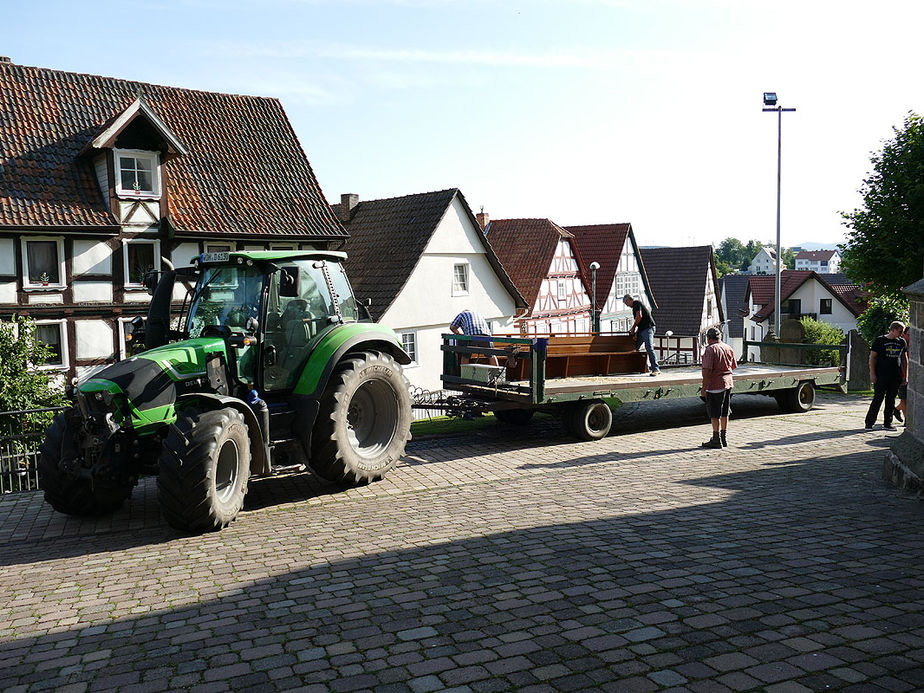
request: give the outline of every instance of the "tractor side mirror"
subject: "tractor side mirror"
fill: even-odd
[[[145,338],[145,320],[143,316],[135,316],[129,323],[131,327],[131,332],[125,335],[126,347],[128,354],[131,355],[143,349]]]
[[[294,298],[299,297],[298,283],[299,271],[298,267],[291,266],[280,268],[280,296]]]
[[[145,274],[143,279],[143,283],[149,295],[153,296],[156,287],[158,283],[158,273],[156,270],[152,270]]]
[[[277,362],[277,348],[273,345],[268,345],[264,351],[264,365],[268,367],[275,366]]]

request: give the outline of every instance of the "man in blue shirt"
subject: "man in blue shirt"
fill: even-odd
[[[450,330],[456,334],[463,334],[468,336],[483,337],[491,338],[492,334],[490,328],[485,320],[475,311],[466,309],[460,312],[450,324]],[[490,356],[491,365],[498,366],[499,362],[496,356]],[[461,355],[461,363],[467,363],[471,360],[468,355]],[[489,340],[475,340],[478,341],[486,341],[489,348],[493,347],[493,343]]]

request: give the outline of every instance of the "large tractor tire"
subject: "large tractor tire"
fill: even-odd
[[[250,474],[251,452],[247,426],[242,414],[231,407],[207,411],[189,410],[179,412],[177,421],[165,438],[159,463],[158,494],[161,511],[169,524],[179,530],[189,532],[203,532],[221,529],[231,523],[242,509]]]
[[[317,423],[313,432],[310,468],[325,480],[352,485],[361,485],[380,479],[397,464],[410,437],[411,416],[409,385],[397,363],[387,354],[371,352],[343,361],[334,373],[321,399]]]
[[[579,440],[588,441],[598,440],[606,437],[610,431],[613,419],[612,411],[606,403],[601,401],[578,402],[567,407],[564,413],[564,421],[567,432]]]
[[[780,407],[784,412],[791,413],[802,413],[810,411],[813,408],[815,400],[815,389],[813,381],[802,381],[794,388],[780,391],[777,397],[777,401]]]
[[[71,473],[67,468],[80,466],[76,463],[80,448],[79,442],[76,438],[79,426],[73,424],[73,419],[79,417],[72,409],[57,415],[46,433],[46,437],[40,447],[37,468],[40,488],[44,491],[45,500],[57,511],[65,514],[79,516],[98,516],[116,511],[131,494],[135,479],[115,468],[104,478],[92,478]]]

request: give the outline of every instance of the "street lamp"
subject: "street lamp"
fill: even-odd
[[[783,112],[794,112],[796,108],[782,108],[778,103],[777,94],[773,92],[763,92],[764,112],[776,112],[778,116],[778,156],[777,179],[776,240],[776,264],[775,287],[775,330],[776,338],[780,340],[781,318],[781,241],[780,237],[781,181],[781,125]]]
[[[601,265],[595,261],[589,265],[592,275],[592,301],[591,324],[591,331],[594,333],[599,333],[600,329],[596,306],[596,274]]]

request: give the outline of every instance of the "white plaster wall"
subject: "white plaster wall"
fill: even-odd
[[[74,239],[74,256],[72,262],[72,272],[75,277],[84,274],[112,274],[112,251],[106,243],[93,240]]]
[[[78,359],[113,358],[113,331],[111,326],[102,320],[75,320],[76,342],[76,355]]]
[[[146,303],[150,302],[151,296],[144,290],[130,291],[126,291],[124,295],[124,299],[126,303]]]
[[[36,293],[31,293],[29,296],[29,305],[50,304],[63,304],[63,296],[61,293],[41,292]]]
[[[197,257],[200,253],[198,243],[181,243],[177,248],[172,251],[171,260],[176,267],[185,266],[190,266],[192,258]]]
[[[16,282],[4,282],[0,284],[0,303],[17,303],[16,288]]]
[[[113,288],[111,282],[103,281],[74,281],[72,284],[74,303],[86,303],[101,302],[112,303],[113,299]]]
[[[97,373],[105,368],[110,364],[99,364],[101,365],[87,366],[80,366],[76,367],[76,376],[79,382],[81,383],[93,377]]]
[[[0,241],[0,275],[16,275],[16,270],[14,248],[14,239],[8,238],[2,238]]]
[[[801,300],[801,309],[803,313],[816,313],[819,321],[836,326],[846,333],[850,330],[856,328],[856,316],[842,304],[840,300],[815,280],[809,280],[802,285],[790,298]],[[820,314],[820,299],[832,299],[832,313],[825,315]]]

